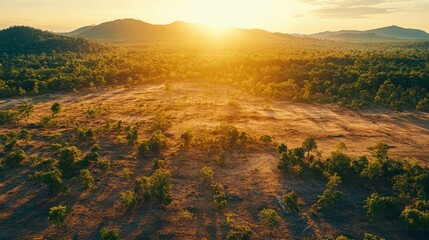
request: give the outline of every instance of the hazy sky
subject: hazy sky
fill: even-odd
[[[327,30],[354,29],[368,29],[392,25],[397,25],[409,28],[418,28],[429,32],[429,0],[127,0],[0,0],[0,29],[15,25],[26,25],[52,31],[69,31],[87,25],[97,24],[107,21],[124,18],[133,18],[156,24],[165,24],[180,20],[190,22],[216,23],[246,28],[259,28],[271,31],[290,33],[312,33]]]

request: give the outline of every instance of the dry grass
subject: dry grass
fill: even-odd
[[[34,136],[29,143],[18,143],[26,150],[27,155],[38,154],[39,158],[56,155],[46,137],[61,133],[60,142],[66,140],[80,148],[84,156],[94,142],[100,144],[100,158],[112,160],[113,171],[105,175],[92,168],[92,173],[96,179],[95,190],[84,190],[78,186],[71,185],[71,194],[62,193],[52,198],[46,197],[46,190],[39,185],[28,181],[27,175],[32,173],[31,163],[28,159],[21,168],[7,170],[0,179],[0,228],[8,231],[2,231],[0,238],[32,238],[40,236],[52,239],[65,238],[88,239],[99,238],[98,232],[104,227],[117,228],[124,239],[223,239],[231,226],[246,225],[252,228],[256,239],[303,238],[316,238],[348,233],[360,238],[364,232],[370,230],[387,238],[391,237],[405,239],[402,227],[390,222],[377,227],[368,224],[361,206],[366,196],[370,194],[367,190],[345,185],[344,190],[346,197],[343,207],[314,216],[306,212],[284,216],[279,228],[272,230],[263,229],[258,220],[258,212],[265,207],[280,210],[275,197],[293,189],[301,199],[303,209],[308,209],[317,199],[317,195],[323,192],[326,182],[306,176],[283,176],[276,168],[278,156],[274,144],[265,144],[254,140],[265,134],[272,136],[276,143],[286,142],[291,147],[299,146],[308,135],[315,135],[322,155],[327,157],[340,141],[345,143],[351,156],[368,155],[366,148],[380,141],[393,145],[390,155],[395,158],[418,158],[424,165],[428,155],[423,149],[429,148],[429,114],[417,112],[397,113],[385,110],[374,110],[357,112],[327,105],[321,106],[262,100],[223,86],[192,83],[173,84],[170,91],[165,91],[165,85],[150,85],[133,88],[121,88],[62,95],[50,95],[24,99],[9,99],[0,101],[0,109],[6,109],[24,101],[33,102],[35,111],[31,119],[18,123],[16,129],[28,129]],[[148,175],[153,171],[151,159],[141,159],[137,154],[137,145],[132,146],[127,143],[121,143],[121,138],[125,138],[125,131],[102,131],[103,124],[115,125],[120,119],[125,126],[133,125],[139,129],[140,139],[149,138],[154,128],[164,128],[164,134],[168,137],[167,146],[158,158],[166,161],[166,165],[173,173],[173,203],[165,208],[154,205],[144,205],[128,211],[120,204],[119,192],[132,189],[136,177]],[[204,147],[198,144],[198,139],[210,138],[213,128],[225,123],[235,126],[250,136],[246,145],[227,154],[223,167],[214,161],[215,154],[208,154]],[[199,170],[206,165],[214,170],[214,182],[222,183],[230,199],[225,209],[217,210],[213,203],[213,195],[208,182],[201,180]],[[49,224],[47,216],[49,208],[59,204],[73,206],[65,226],[58,227]],[[42,116],[50,114],[49,109],[54,102],[60,102],[63,109],[58,118],[58,126],[51,129],[37,128]],[[72,139],[78,126],[95,129],[96,139],[86,143],[78,142]],[[194,139],[189,146],[183,146],[180,137],[186,131],[191,131]],[[93,119],[85,117],[88,109],[97,107],[103,110]],[[185,210],[193,214],[191,219],[183,219],[178,213]],[[0,133],[10,131],[11,126],[1,126]],[[124,168],[130,177],[124,177]],[[158,124],[161,120],[166,122],[162,126]],[[303,234],[303,229],[312,226]]]

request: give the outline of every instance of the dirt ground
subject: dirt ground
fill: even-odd
[[[104,159],[111,159],[115,170],[103,176],[93,172],[97,180],[95,190],[83,190],[77,186],[72,187],[70,194],[60,194],[51,198],[46,197],[46,187],[28,181],[28,174],[32,173],[31,164],[27,159],[23,167],[9,170],[0,179],[0,239],[29,239],[39,237],[50,239],[97,239],[103,226],[118,229],[123,239],[224,239],[231,226],[246,225],[254,229],[254,239],[319,239],[325,236],[348,234],[356,238],[362,238],[364,232],[375,233],[387,239],[410,239],[398,221],[387,221],[377,225],[369,224],[361,207],[366,197],[372,193],[367,188],[344,184],[345,203],[341,207],[312,216],[304,212],[282,216],[280,227],[269,231],[259,224],[257,213],[264,208],[280,209],[275,197],[293,189],[297,192],[303,209],[308,209],[325,189],[326,180],[307,177],[285,176],[276,169],[278,155],[275,150],[275,143],[285,143],[290,147],[298,147],[307,136],[315,135],[322,158],[327,158],[339,142],[345,142],[350,156],[369,155],[367,148],[381,141],[393,146],[389,155],[395,159],[414,158],[425,165],[429,160],[429,113],[409,112],[398,113],[387,110],[373,110],[353,111],[330,105],[315,105],[267,100],[244,94],[240,91],[219,85],[196,83],[172,84],[172,90],[166,90],[164,84],[148,85],[129,88],[115,88],[66,94],[52,94],[23,99],[12,99],[0,100],[0,109],[10,108],[25,100],[34,104],[34,113],[31,119],[18,123],[17,128],[28,128],[34,136],[26,155],[37,154],[41,157],[56,156],[38,136],[48,136],[58,132],[66,132],[76,126],[97,127],[107,119],[120,120],[139,127],[142,139],[150,135],[150,126],[156,119],[157,113],[162,112],[169,124],[165,134],[168,138],[167,148],[161,153],[173,175],[173,203],[166,207],[146,205],[130,210],[125,209],[119,200],[119,192],[132,189],[136,177],[148,175],[152,170],[151,159],[140,160],[136,153],[136,147],[114,144],[116,136],[97,135],[96,141],[101,147],[100,156]],[[184,149],[179,147],[181,134],[189,130],[197,133],[212,129],[224,122],[246,132],[254,140],[263,135],[273,136],[274,144],[266,144],[252,140],[243,150],[229,155],[224,166],[219,166],[197,146]],[[216,210],[213,205],[213,195],[208,184],[200,180],[199,171],[204,166],[211,166],[215,173],[214,180],[222,183],[231,199],[223,211]],[[42,116],[50,113],[49,109],[54,102],[59,102],[63,109],[59,119],[67,125],[53,129],[30,128],[39,123]],[[59,204],[72,205],[72,210],[64,226],[49,225],[47,217],[49,208]],[[100,104],[105,107],[106,112],[93,120],[85,119],[85,111]],[[179,218],[179,211],[186,209],[194,214],[192,221]],[[131,169],[131,179],[123,178],[121,172],[125,168]],[[1,126],[0,133],[8,132],[11,127]],[[85,153],[90,147],[83,144],[78,147]],[[230,216],[232,221],[228,223],[225,216]]]

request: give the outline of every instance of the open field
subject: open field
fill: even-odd
[[[117,88],[66,94],[55,94],[0,100],[0,109],[7,109],[26,101],[34,105],[34,112],[28,120],[23,120],[13,126],[16,130],[27,129],[33,136],[29,143],[18,142],[28,156],[36,155],[25,160],[20,167],[6,170],[0,178],[0,229],[8,229],[2,232],[1,239],[16,238],[24,239],[42,237],[49,239],[97,239],[103,226],[117,229],[124,239],[224,239],[229,230],[235,226],[246,225],[253,229],[255,239],[319,239],[343,234],[359,239],[367,231],[389,239],[411,239],[398,220],[386,220],[376,225],[369,223],[361,204],[375,189],[385,194],[392,191],[381,186],[358,186],[346,181],[340,188],[344,193],[344,201],[340,206],[311,214],[308,210],[325,188],[326,180],[305,174],[299,176],[281,173],[277,168],[278,155],[275,144],[285,143],[290,147],[299,147],[307,136],[315,135],[322,159],[327,158],[340,142],[344,142],[348,149],[346,153],[354,158],[363,155],[371,156],[366,148],[382,141],[395,147],[388,152],[393,159],[416,158],[422,165],[428,165],[429,155],[425,149],[429,149],[429,114],[421,112],[405,112],[399,113],[388,110],[372,110],[354,111],[330,105],[314,105],[268,100],[247,95],[240,91],[222,85],[187,82],[182,83],[147,85],[130,88]],[[100,158],[111,160],[113,170],[104,174],[93,166],[89,168],[95,179],[95,188],[91,190],[82,190],[75,177],[63,180],[70,190],[48,198],[46,188],[28,180],[28,175],[34,173],[37,159],[57,156],[52,142],[45,140],[60,132],[63,140],[78,147],[84,156],[96,142],[101,147]],[[137,145],[124,142],[124,132],[104,131],[102,126],[109,122],[116,124],[120,119],[125,126],[135,126],[139,133],[139,140],[149,138],[155,128],[162,128],[167,140],[166,146],[157,158],[165,161],[163,166],[172,172],[172,203],[165,207],[145,203],[132,209],[126,209],[120,201],[119,193],[126,190],[132,190],[135,178],[153,173],[152,158],[143,158],[137,154]],[[244,146],[227,154],[225,164],[217,164],[214,155],[207,152],[204,147],[204,138],[211,138],[211,131],[222,124],[231,125],[248,134],[248,140]],[[300,198],[301,212],[282,215],[280,227],[270,230],[261,225],[258,220],[258,212],[264,208],[272,208],[282,212],[275,198],[293,189]],[[213,195],[208,182],[201,179],[199,172],[203,166],[210,166],[214,172],[214,181],[224,185],[228,200],[226,208],[218,211],[213,204]],[[66,222],[61,227],[48,223],[49,208],[59,204],[72,207]],[[56,102],[61,103],[62,109],[54,126],[40,127],[40,118],[50,114],[51,105]],[[88,142],[81,142],[74,137],[78,127],[95,129],[95,138]],[[188,131],[192,133],[194,140],[184,147],[181,135]],[[179,214],[184,208],[193,214],[192,219],[182,219]],[[273,136],[273,143],[264,143],[258,140],[261,135]],[[100,110],[94,118],[88,118],[88,109]],[[12,125],[1,125],[0,133],[11,131]],[[130,172],[128,178],[123,175],[126,167]]]

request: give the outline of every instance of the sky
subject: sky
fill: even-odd
[[[345,29],[350,30],[364,30],[393,25],[409,28],[417,28],[429,32],[429,0],[127,0],[0,0],[0,30],[15,25],[25,25],[55,32],[68,32],[83,26],[96,24],[117,19],[130,18],[138,19],[153,24],[166,24],[177,21],[195,22],[233,26],[243,28],[259,28],[274,32],[309,34],[328,30],[332,31]]]

